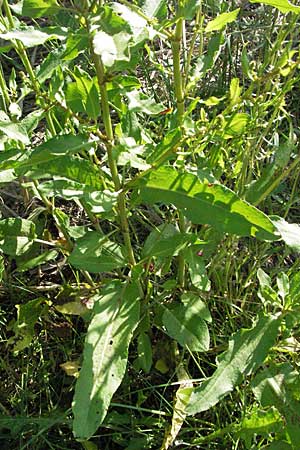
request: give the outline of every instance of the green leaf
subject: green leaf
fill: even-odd
[[[75,247],[68,259],[69,263],[75,267],[81,269],[86,270],[92,273],[97,273],[109,271],[125,266],[127,262],[122,253],[120,246],[114,242],[107,239],[107,237],[96,231],[89,231],[81,238],[76,241]]]
[[[240,99],[241,92],[241,88],[239,83],[239,79],[238,78],[234,78],[231,80],[230,87],[230,91],[229,95],[230,101],[231,106],[232,106],[238,103]]]
[[[187,348],[192,351],[197,351],[201,352],[209,350],[209,335],[208,328],[204,320],[203,320],[190,309],[188,305],[177,305],[174,309],[169,309],[165,308],[162,319],[163,319],[163,323],[169,336],[174,339],[185,348]]]
[[[193,389],[193,384],[184,368],[178,364],[177,369],[178,378],[180,383],[178,390],[176,392],[174,405],[171,425],[166,431],[163,443],[160,450],[168,450],[170,446],[172,446],[186,418],[186,408],[189,403],[190,399]]]
[[[9,342],[11,344],[15,344],[13,349],[15,352],[20,351],[29,346],[35,334],[34,327],[36,323],[41,315],[44,309],[44,305],[45,299],[41,298],[38,298],[21,305],[16,305],[18,318],[13,328],[15,335]]]
[[[194,66],[187,88],[188,92],[189,91],[194,88],[199,80],[203,78],[208,71],[213,68],[214,65],[221,53],[222,47],[225,41],[223,33],[215,33],[210,39],[207,46],[207,51],[205,55],[201,55],[197,60],[195,67]]]
[[[28,260],[18,265],[18,272],[22,272],[40,265],[45,263],[51,260],[53,260],[57,257],[58,253],[56,250],[49,250],[34,258]]]
[[[277,441],[277,440],[273,442],[268,446],[267,450],[295,450],[295,448],[293,447],[285,441]]]
[[[197,238],[193,235],[179,232],[174,225],[170,224],[163,224],[152,230],[152,231],[147,238],[144,245],[142,252],[142,258],[151,257],[168,257],[178,255],[179,251],[181,250]]]
[[[82,191],[82,185],[85,185],[84,192],[88,193],[90,189],[98,191],[103,189],[103,185],[100,177],[100,173],[96,167],[89,161],[81,158],[67,155],[63,157],[59,157],[46,163],[39,164],[35,167],[31,168],[27,171],[21,168],[16,171],[34,179],[47,178],[52,175],[59,177],[63,177],[69,180],[65,185],[65,189],[76,190]],[[53,186],[53,192],[57,189],[59,193],[61,181],[57,180],[57,185],[55,182]],[[45,192],[48,188],[51,192],[51,182],[49,181],[48,187],[45,187]],[[81,185],[72,184],[72,181],[79,183]]]
[[[80,439],[89,439],[96,431],[102,422],[107,412],[112,396],[120,385],[126,369],[128,353],[128,347],[139,319],[139,292],[136,284],[123,285],[118,282],[111,282],[96,302],[94,308],[94,316],[88,329],[84,349],[84,358],[83,363],[76,386],[73,407],[74,418],[73,429],[75,436]]]
[[[282,173],[282,169],[286,167],[290,159],[290,155],[295,148],[293,143],[289,140],[287,140],[279,145],[275,147],[274,161],[268,164],[263,168],[260,176],[257,180],[253,181],[250,185],[246,186],[246,200],[255,205],[259,204],[263,200],[269,195],[277,188],[281,181],[280,174]]]
[[[278,433],[282,432],[284,428],[284,424],[283,419],[277,410],[273,407],[266,411],[260,410],[255,409],[250,411],[250,416],[243,419],[240,425],[241,428],[239,429],[237,434],[244,440],[246,441],[246,448],[251,448],[252,439],[253,439],[255,435],[262,435],[268,437],[272,433]]]
[[[287,0],[260,0],[262,1],[254,0],[250,0],[250,3],[261,3],[272,6],[278,9],[282,12],[285,13],[292,12],[298,14],[300,13],[300,7],[295,5],[294,5]]]
[[[233,137],[241,135],[245,130],[250,118],[248,114],[246,113],[237,113],[225,121],[224,128],[223,127],[224,133],[224,138],[227,139],[233,138]]]
[[[98,91],[95,80],[92,80],[87,74],[83,73],[79,73],[78,75],[73,74],[72,77],[75,81],[67,84],[66,95],[66,101],[68,106],[72,111],[76,113],[80,112],[85,113],[90,117],[95,120],[97,119],[100,113],[100,103]]]
[[[186,292],[188,293],[184,293],[181,297],[181,301],[185,306],[187,310],[186,316],[191,317],[196,316],[210,323],[212,322],[212,318],[209,310],[205,303],[200,297],[200,296],[196,294],[191,292]]]
[[[147,162],[151,164],[155,164],[161,158],[167,158],[164,160],[171,159],[176,159],[176,149],[178,146],[182,137],[182,133],[179,128],[175,128],[165,134],[162,140],[155,147],[151,152],[147,158]],[[148,147],[153,148],[152,144]],[[169,158],[166,157],[169,156]]]
[[[185,0],[182,13],[183,13],[183,17],[188,20],[193,20],[197,11],[197,10],[201,4],[200,0]]]
[[[130,34],[123,32],[118,33],[112,36],[103,31],[98,31],[95,35],[93,39],[93,45],[95,54],[100,55],[100,56],[105,67],[111,68],[115,62],[120,61],[129,61],[130,57],[128,51],[129,43],[132,38]]]
[[[279,273],[276,279],[278,290],[278,295],[282,298],[283,302],[285,299],[289,294],[290,288],[289,279],[287,275],[285,273],[281,272],[282,273]]]
[[[84,201],[85,206],[88,206],[92,213],[98,214],[110,212],[116,204],[118,195],[117,193],[106,190],[102,191],[97,191],[94,187],[87,184],[78,183],[67,179],[56,179],[54,180],[50,180],[39,184],[38,191],[43,194],[49,197],[60,197],[69,200],[80,199]]]
[[[232,22],[235,21],[239,13],[240,9],[241,8],[238,8],[230,12],[224,13],[221,14],[214,19],[210,21],[207,25],[205,29],[205,32],[209,32],[216,31],[223,29],[227,24]]]
[[[138,356],[137,361],[138,367],[142,369],[145,373],[149,373],[153,362],[152,359],[152,350],[151,341],[148,334],[147,334],[143,332],[139,334],[137,342]]]
[[[166,0],[145,0],[145,1],[142,7],[144,14],[150,18],[158,17],[162,11],[166,8],[166,4],[167,4]]]
[[[226,395],[234,389],[234,387],[242,381],[243,377],[249,375],[261,365],[266,357],[276,338],[281,319],[274,316],[261,317],[252,329],[242,329],[233,335],[230,341],[228,350],[221,355],[218,359],[218,367],[212,376],[195,389],[191,397],[190,403],[187,409],[188,414],[195,414],[207,410],[215,405]]]
[[[267,193],[271,193],[270,189],[274,184],[274,189],[275,187],[274,182],[275,178],[278,178],[278,172],[275,163],[269,165],[263,169],[261,176],[256,180],[247,186],[246,187],[246,200],[255,205],[259,204],[265,197]]]
[[[300,272],[296,272],[291,276],[290,283],[290,295],[292,299],[292,302],[295,303],[299,301],[300,299]]]
[[[300,225],[298,224],[289,223],[282,218],[281,218],[277,216],[272,216],[272,221],[275,226],[277,230],[280,234],[282,239],[288,247],[289,247],[296,252],[300,252]]]
[[[162,112],[166,109],[164,105],[158,103],[152,98],[148,96],[137,90],[134,90],[125,94],[128,99],[128,109],[132,112],[140,112],[144,113],[148,115],[156,115]]]
[[[197,288],[203,291],[209,291],[211,286],[206,271],[205,262],[202,257],[197,250],[200,247],[195,245],[189,248],[184,251],[184,256],[187,263],[192,284]]]
[[[36,237],[35,230],[35,225],[32,221],[24,219],[18,218],[7,218],[9,219],[0,220],[0,249],[6,254],[13,256],[17,256],[21,255],[27,251],[33,244]]]
[[[23,0],[22,5],[22,15],[34,18],[37,18],[43,16],[50,16],[56,13],[58,13],[61,8],[58,4],[56,0]]]
[[[149,32],[151,28],[148,24],[146,19],[141,16],[127,6],[116,2],[112,4],[112,8],[129,26],[132,34],[134,38],[134,42],[138,42],[149,37]]]
[[[0,34],[0,38],[11,41],[17,40],[21,41],[24,46],[28,48],[44,44],[48,40],[55,39],[64,40],[66,36],[65,37],[65,33],[60,34],[56,33],[46,33],[32,27],[26,27],[26,30],[11,30]]]
[[[64,155],[68,154],[77,153],[81,150],[90,148],[93,144],[83,135],[73,135],[69,134],[67,135],[59,135],[52,138],[38,146],[29,154],[28,153],[29,158],[21,163],[22,167],[32,166],[54,160]]]
[[[268,217],[260,211],[239,198],[236,194],[229,189],[221,185],[217,184],[202,183],[195,175],[188,173],[181,173],[170,167],[163,167],[152,171],[139,181],[141,188],[141,196],[142,200],[151,204],[158,202],[169,203],[173,204],[178,208],[182,210],[183,214],[195,224],[210,224],[219,231],[242,236],[254,236],[259,239],[268,240],[274,240],[279,239],[274,235],[275,227]]]
[[[300,403],[299,399],[300,385],[300,381],[299,372],[293,369],[293,368],[289,363],[285,363],[276,365],[271,363],[264,371],[258,374],[252,383],[252,388],[255,396],[263,406],[275,406],[280,413],[284,417],[285,423],[285,427],[286,433],[295,449],[298,448],[300,440],[300,430],[299,426],[300,420]]]
[[[26,145],[30,145],[30,141],[25,128],[22,124],[17,123],[0,121],[0,131],[1,131],[9,138],[14,140],[19,141]]]

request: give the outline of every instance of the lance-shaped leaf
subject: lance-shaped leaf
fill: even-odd
[[[274,240],[279,239],[274,235],[275,227],[269,218],[262,212],[253,206],[242,200],[232,191],[224,186],[200,181],[197,176],[184,172],[179,172],[170,167],[162,167],[157,170],[152,171],[139,181],[141,188],[141,196],[142,200],[152,204],[158,202],[169,203],[174,204],[177,208],[182,210],[183,214],[195,224],[210,224],[219,231],[242,236],[253,236],[263,240]]]
[[[187,373],[182,364],[179,364],[177,368],[178,379],[180,383],[179,387],[176,393],[173,411],[172,421],[170,427],[166,431],[163,443],[160,450],[168,450],[173,444],[186,418],[186,408],[189,403],[190,398],[193,390],[193,385]]]
[[[25,128],[22,124],[17,123],[0,121],[0,131],[5,134],[8,138],[18,141],[19,141],[26,145],[30,144],[30,141]]]
[[[68,260],[74,267],[94,273],[98,273],[113,270],[117,268],[124,267],[127,263],[127,262],[122,253],[121,248],[118,244],[112,241],[108,240],[106,236],[96,231],[90,231],[76,241],[75,247]]]
[[[27,48],[33,47],[35,46],[44,44],[48,40],[52,39],[56,39],[65,40],[65,34],[61,33],[62,34],[56,33],[46,33],[34,28],[30,26],[25,29],[19,30],[11,30],[5,33],[0,33],[0,38],[10,41],[18,40],[22,42],[23,45]]]
[[[282,12],[285,13],[291,12],[299,14],[300,12],[300,7],[292,4],[287,0],[250,0],[250,3],[261,3],[275,7]]]
[[[54,14],[58,12],[61,8],[58,4],[56,0],[24,0],[21,2],[21,8],[16,9],[19,4],[15,5],[15,11],[20,14],[34,18],[48,15],[49,16]]]
[[[203,352],[209,350],[209,333],[207,325],[201,318],[189,313],[188,308],[186,308],[182,305],[179,305],[172,310],[166,308],[163,314],[163,323],[169,336],[176,340],[180,345],[193,351]]]
[[[296,252],[300,252],[300,225],[295,223],[289,223],[282,218],[273,215],[272,220],[277,230],[280,234],[282,238],[286,245]]]
[[[5,253],[11,256],[17,256],[21,255],[27,251],[32,245],[36,237],[35,230],[35,225],[32,221],[24,219],[18,218],[9,218],[0,221],[0,249]]]
[[[233,390],[235,386],[241,382],[243,377],[252,373],[265,359],[276,338],[281,319],[274,316],[261,317],[252,329],[243,329],[237,332],[230,341],[228,350],[221,355],[218,361],[218,366],[214,374],[207,380],[202,383],[199,387],[195,389],[191,397],[187,410],[188,414],[192,415],[207,410],[216,404],[227,394]]]
[[[210,32],[220,30],[225,27],[228,23],[235,21],[237,17],[240,10],[239,8],[229,12],[223,13],[218,16],[214,19],[210,21],[207,25],[205,29],[206,32]]]
[[[38,146],[29,154],[29,158],[22,163],[22,167],[26,167],[51,161],[56,159],[64,155],[77,153],[84,149],[88,149],[93,145],[85,136],[81,135],[73,135],[69,134],[65,135],[56,136],[52,138]]]
[[[139,318],[138,288],[136,284],[129,284],[125,285],[118,282],[112,282],[106,289],[102,296],[95,303],[94,316],[88,330],[85,343],[83,365],[76,385],[73,406],[74,417],[73,430],[76,437],[80,439],[89,439],[95,432],[102,422],[107,412],[111,399],[121,382],[126,369],[128,353],[128,347]]]
[[[293,369],[293,368],[289,363],[277,364],[279,365],[272,364],[262,372],[258,374],[252,383],[253,392],[256,397],[264,407],[269,406],[275,406],[284,419],[285,425],[285,430],[289,441],[291,442],[294,449],[299,448],[300,436],[300,430],[299,426],[300,420],[300,408],[299,393],[300,387],[299,376],[299,372]]]
[[[27,167],[23,168],[22,164],[19,163],[20,168],[16,168],[16,173],[25,176],[29,178],[38,179],[51,178],[51,175],[58,177],[62,177],[71,181],[85,185],[86,190],[97,191],[104,189],[100,177],[100,173],[96,166],[89,161],[79,157],[70,155],[66,155],[53,160],[52,160],[47,163],[38,163],[34,166],[27,169]],[[13,160],[10,164],[16,166],[18,163]],[[29,164],[30,160],[29,158],[24,164]],[[67,181],[65,187],[68,187]]]
[[[47,196],[53,196],[71,200],[79,199],[84,201],[85,205],[90,207],[91,212],[96,213],[102,213],[111,211],[117,202],[117,193],[106,190],[102,191],[98,191],[87,184],[79,183],[64,178],[60,179],[50,180],[40,184],[38,191]]]
[[[13,350],[16,352],[24,349],[29,346],[35,334],[34,327],[42,313],[45,309],[45,305],[42,304],[46,302],[44,298],[38,298],[21,305],[16,305],[18,318],[14,325],[13,330],[16,334],[9,341],[10,344],[14,344]]]
[[[145,0],[144,5],[143,3],[142,9],[146,16],[150,17],[150,18],[159,16],[160,12],[165,8],[167,3],[166,0]]]

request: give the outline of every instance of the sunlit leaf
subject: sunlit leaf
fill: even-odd
[[[188,248],[184,251],[184,256],[187,263],[189,272],[191,279],[192,284],[197,288],[203,291],[210,291],[210,282],[207,276],[205,265],[205,260],[204,262],[202,255],[197,252],[197,246],[193,246]]]
[[[98,273],[113,270],[117,268],[124,267],[127,263],[127,262],[122,253],[121,248],[118,244],[107,239],[107,237],[99,232],[93,231],[88,231],[85,236],[77,240],[75,247],[68,259],[69,263],[75,267],[81,269],[94,273]]]
[[[233,335],[232,339],[229,342],[229,349],[218,358],[218,367],[212,376],[207,380],[201,383],[199,387],[195,388],[190,400],[187,410],[188,414],[195,414],[207,410],[215,405],[226,395],[234,389],[234,387],[242,381],[243,377],[249,375],[261,365],[266,357],[277,336],[278,328],[282,319],[271,315],[267,317],[261,317],[255,326],[251,329],[242,329]]]
[[[30,144],[30,141],[25,128],[22,124],[18,123],[0,121],[0,131],[4,133],[7,137],[14,140],[19,141],[26,145]]]
[[[300,381],[299,372],[292,367],[289,363],[285,363],[276,365],[271,363],[268,368],[265,368],[263,372],[259,373],[253,381],[252,384],[253,391],[256,397],[264,407],[267,406],[275,406],[280,413],[284,417],[285,423],[285,431],[290,441],[296,449],[300,441],[300,430],[299,426],[300,418],[300,403],[299,399],[300,385]]]
[[[171,424],[166,431],[163,443],[160,450],[168,450],[169,448],[174,442],[187,416],[186,409],[189,403],[190,399],[193,389],[193,384],[184,368],[180,364],[177,368],[177,372],[179,383],[180,381],[179,387],[176,392],[172,418]]]
[[[192,351],[196,351],[200,352],[207,351],[209,347],[209,335],[208,328],[204,320],[191,310],[190,310],[188,305],[182,305],[182,304],[170,309],[165,308],[163,315],[163,323],[169,336],[176,340],[180,345]]]
[[[227,139],[237,136],[243,133],[248,123],[250,118],[248,114],[246,113],[236,113],[230,118],[225,121],[224,128],[224,138]]]
[[[228,23],[235,21],[239,13],[240,9],[241,8],[238,8],[230,12],[223,13],[218,16],[214,19],[210,21],[207,25],[205,29],[206,32],[210,32],[220,30],[225,27]]]
[[[74,415],[73,430],[76,437],[82,439],[88,439],[94,434],[106,415],[112,397],[122,381],[126,368],[127,362],[128,348],[134,330],[139,320],[139,294],[136,284],[122,284],[118,282],[111,282],[103,291],[94,307],[94,316],[88,329],[84,349],[84,358],[83,363],[76,386],[73,404],[73,411]]]
[[[79,361],[67,361],[67,362],[60,364],[60,366],[68,376],[73,376],[77,378],[79,376],[79,372],[80,366],[78,362]]]
[[[18,218],[9,218],[7,219],[0,220],[0,249],[5,253],[11,256],[17,256],[21,255],[27,251],[33,244],[36,237],[35,230],[35,225],[32,221],[24,219]]]
[[[35,46],[44,44],[48,40],[53,39],[57,39],[61,40],[65,39],[65,35],[63,34],[52,33],[48,34],[32,27],[28,27],[24,30],[11,30],[0,34],[0,38],[7,40],[20,40],[25,47],[27,48]]]
[[[277,410],[273,406],[266,411],[257,409],[251,410],[249,416],[245,417],[240,424],[240,428],[237,433],[246,443],[246,448],[250,448],[252,441],[256,435],[262,435],[268,437],[272,433],[279,433],[283,431],[284,427],[284,423],[283,419]],[[279,449],[282,450],[286,447],[281,448]]]
[[[261,3],[275,7],[284,13],[292,12],[298,14],[300,13],[300,7],[295,5],[294,5],[287,0],[260,0],[262,1],[254,0],[250,0],[250,3]]]
[[[27,170],[20,168],[20,173],[34,179],[48,178],[52,175],[67,179],[67,180],[63,189],[62,181],[58,179],[50,181],[41,187],[47,191],[59,194],[59,192],[70,190],[89,193],[92,187],[95,192],[103,189],[103,184],[101,180],[99,171],[97,169],[90,161],[77,157],[66,155],[66,156],[53,159],[48,162],[38,163],[36,167],[32,167]],[[27,166],[30,160],[30,158],[27,162]]]
[[[277,230],[280,234],[282,238],[286,245],[292,249],[297,252],[300,252],[300,225],[295,223],[289,223],[282,218],[273,215],[272,220]]]
[[[102,31],[98,31],[95,35],[93,39],[93,43],[94,51],[97,55],[100,55],[104,66],[108,67],[112,67],[116,61],[129,61],[128,47],[129,43],[132,38],[130,34],[123,32],[114,35],[110,35]]]
[[[23,304],[16,305],[18,317],[13,329],[15,336],[11,339],[9,343],[14,345],[13,349],[15,352],[20,351],[29,346],[35,334],[34,328],[36,323],[41,315],[44,308],[45,299],[41,298],[38,298]]]
[[[216,228],[218,231],[225,232],[242,236],[254,236],[260,239],[272,240],[278,239],[274,234],[275,228],[270,219],[263,213],[239,198],[236,194],[229,189],[219,184],[202,183],[195,175],[185,172],[181,173],[170,167],[162,167],[157,170],[153,170],[139,182],[141,190],[141,197],[143,201],[153,204],[157,202],[170,203],[175,205],[182,210],[183,214],[194,223],[209,224]]]
[[[70,154],[77,153],[81,150],[90,148],[92,145],[85,136],[81,135],[73,135],[69,134],[67,135],[62,135],[56,136],[43,143],[38,146],[31,152],[29,160],[23,163],[22,166],[31,166],[45,162],[49,162],[66,154]]]
[[[179,251],[188,245],[188,244],[193,242],[197,238],[193,235],[190,235],[186,233],[181,233],[176,229],[174,225],[170,224],[163,224],[153,230],[147,238],[145,242],[142,254],[143,259],[148,256],[150,257],[154,256],[159,257],[167,257],[177,255]]]
[[[43,16],[49,16],[59,12],[60,8],[56,0],[23,0],[22,3],[22,7],[21,14],[24,16],[28,16],[34,18],[40,17]]]
[[[126,95],[128,99],[128,109],[132,112],[141,112],[150,115],[155,115],[160,113],[165,110],[165,106],[157,102],[152,98],[148,96],[137,90],[134,90],[127,93]]]
[[[144,5],[143,3],[142,9],[146,16],[150,18],[159,16],[162,10],[165,9],[167,3],[166,0],[145,0]]]

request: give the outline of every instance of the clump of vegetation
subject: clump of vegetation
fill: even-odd
[[[2,0],[0,20],[0,133],[0,203],[1,347],[0,443],[12,449],[189,449],[298,449],[300,440],[299,365],[300,280],[299,259],[300,248],[298,111],[299,55],[299,7],[285,0],[245,1],[184,0],[102,1],[25,0],[12,3]]]

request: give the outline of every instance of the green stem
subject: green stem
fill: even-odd
[[[182,126],[185,109],[184,100],[184,93],[183,82],[184,84],[181,65],[181,50],[184,27],[184,21],[182,13],[183,4],[180,1],[178,9],[178,19],[176,24],[174,36],[172,40],[173,72],[174,88],[177,110],[177,122],[178,126]],[[179,287],[183,289],[185,285],[185,260],[182,252],[180,252],[178,256],[178,261],[177,278]],[[180,231],[184,233],[186,229],[185,221],[183,213],[179,209],[178,213],[179,217],[179,225]],[[177,160],[182,162],[183,156],[179,156]]]
[[[2,94],[3,100],[3,108],[6,113],[10,104],[10,100],[7,87],[6,82],[4,78],[2,67],[2,63],[0,66],[0,89]]]
[[[98,82],[100,90],[101,98],[102,118],[104,125],[107,137],[106,147],[109,167],[111,172],[112,179],[115,186],[115,190],[119,192],[121,185],[118,173],[117,166],[116,162],[113,156],[112,148],[113,148],[114,137],[111,119],[110,112],[107,89],[105,78],[105,72],[103,64],[101,58],[93,52],[93,58],[95,65]]]
[[[184,18],[180,17],[177,22],[174,37],[172,41],[173,68],[174,86],[175,95],[176,99],[177,113],[177,119],[178,125],[181,125],[184,113],[184,100],[183,81],[182,77],[180,57],[181,53],[181,45],[183,30],[183,19]]]
[[[95,65],[98,82],[100,90],[101,98],[102,117],[107,137],[106,147],[109,166],[116,193],[121,190],[121,183],[119,178],[116,161],[113,156],[113,151],[114,137],[110,113],[106,81],[105,80],[105,70],[100,56],[95,54],[92,49],[93,58]],[[123,191],[119,193],[118,200],[118,208],[120,223],[129,263],[133,267],[136,263],[134,253],[132,247],[127,216],[126,201],[126,195]]]
[[[202,14],[202,0],[201,0],[197,12],[195,22],[194,31],[189,48],[187,55],[187,58],[185,64],[185,68],[183,78],[183,87],[186,96],[187,92],[188,77],[191,65],[192,55],[193,57],[196,41],[198,36],[200,33],[200,41],[198,50],[198,54],[202,56],[203,50],[203,22],[204,18]]]

